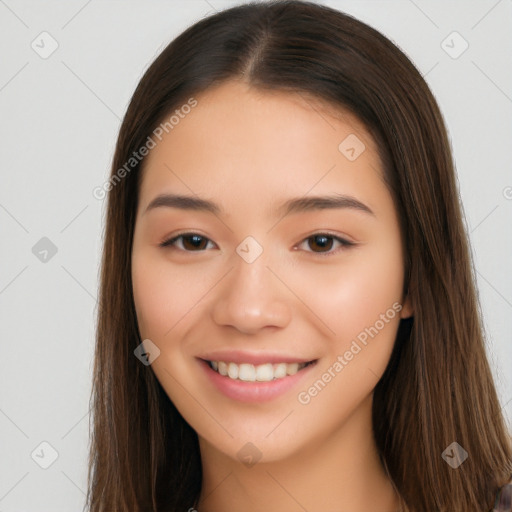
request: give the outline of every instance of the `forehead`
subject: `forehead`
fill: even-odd
[[[196,96],[197,105],[190,109],[184,109],[177,123],[163,135],[145,159],[141,189],[142,199],[167,187],[189,193],[215,195],[238,194],[240,201],[256,201],[257,197],[269,198],[274,195],[303,195],[314,188],[316,192],[337,186],[352,194],[358,186],[381,180],[381,166],[375,143],[362,123],[352,114],[304,93],[256,89],[243,82],[232,81],[219,85]]]

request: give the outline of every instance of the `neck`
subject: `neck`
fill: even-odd
[[[336,432],[328,432],[322,440],[314,440],[302,449],[284,460],[261,462],[249,467],[223,454],[207,443],[204,439],[200,439],[203,474],[202,490],[197,508],[198,512],[224,512],[232,510],[279,512],[283,510],[301,512],[315,510],[335,510],[339,512],[396,512],[399,504],[397,495],[380,462],[371,427],[371,412],[372,396],[369,396]]]

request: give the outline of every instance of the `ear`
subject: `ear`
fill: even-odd
[[[400,318],[404,319],[412,317],[414,314],[414,308],[413,308],[411,299],[409,294],[407,295],[406,295],[405,299],[402,303],[402,308],[400,312]]]

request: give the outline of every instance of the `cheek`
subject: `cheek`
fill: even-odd
[[[202,306],[202,302],[222,275],[218,273],[219,269],[208,265],[180,265],[172,264],[160,253],[144,248],[132,255],[132,277],[134,300],[141,336],[159,341],[163,344],[173,338],[177,339],[186,333],[191,325],[198,321]]]
[[[332,428],[371,393],[386,368],[393,348],[400,319],[403,273],[401,256],[397,246],[390,246],[388,250],[380,250],[375,254],[366,253],[356,257],[344,268],[320,269],[314,279],[317,292],[309,295],[310,299],[308,303],[331,330],[329,343],[318,370],[310,381],[304,385],[297,399],[310,416],[324,423],[324,429]]]
[[[403,279],[402,259],[398,243],[380,244],[378,250],[369,250],[369,248],[350,254],[340,265],[319,266],[313,273],[296,277],[296,289],[300,295],[307,298],[307,303],[310,308],[321,321],[325,333],[331,340],[330,348],[331,357],[349,350],[353,341],[358,340],[366,357],[388,358],[392,348],[400,319]],[[378,340],[370,349],[370,340]]]
[[[174,326],[190,307],[189,304],[190,287],[184,284],[182,276],[176,273],[169,275],[170,267],[165,268],[162,263],[141,251],[141,253],[134,254],[132,262],[132,276],[134,300],[141,337],[159,340],[163,339],[164,335]]]

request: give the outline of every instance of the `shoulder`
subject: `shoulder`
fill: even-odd
[[[492,512],[512,512],[512,478],[509,482],[500,489],[496,496],[494,507]]]

